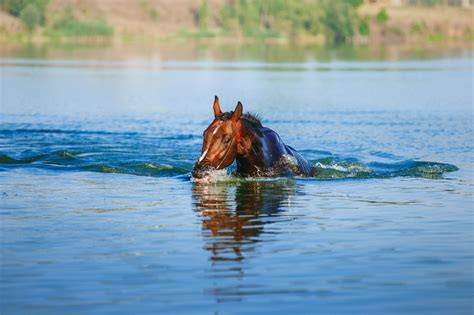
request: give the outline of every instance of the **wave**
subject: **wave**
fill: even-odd
[[[11,168],[32,167],[56,170],[88,171],[104,173],[113,173],[160,177],[171,177],[189,174],[192,168],[192,163],[175,163],[158,163],[140,160],[116,161],[121,159],[116,157],[103,158],[101,154],[62,150],[34,155],[19,159],[6,155],[0,155],[0,166],[4,171]],[[406,177],[413,177],[437,179],[442,177],[444,173],[451,172],[458,170],[456,166],[445,163],[409,160],[395,163],[370,163],[366,164],[352,159],[339,160],[331,156],[313,161],[317,171],[316,179],[326,180],[339,179],[360,179]],[[216,180],[229,180],[230,176],[219,175]]]
[[[185,174],[190,172],[189,170],[167,164],[145,163],[140,164],[123,164],[115,166],[111,165],[104,164],[90,165],[80,168],[86,171],[91,171],[105,173],[112,173],[127,174],[143,176],[166,177],[171,177]]]
[[[441,178],[444,173],[456,171],[459,168],[451,164],[425,161],[415,161],[411,160],[395,163],[374,163],[364,164],[360,162],[348,161],[338,161],[333,158],[325,158],[316,161],[315,166],[318,169],[317,178],[324,179],[364,178],[382,178],[409,177],[432,178],[432,179]]]
[[[41,134],[63,134],[82,135],[80,134],[89,135],[126,135],[133,136],[141,134],[137,132],[123,132],[101,131],[75,130],[59,129],[37,129],[21,128],[19,129],[12,129],[14,130],[6,129],[0,129],[0,134],[8,135],[21,134],[32,134],[36,133]]]
[[[64,150],[50,152],[46,154],[40,154],[20,159],[16,159],[6,155],[0,155],[0,165],[3,169],[25,167],[33,167],[57,170],[65,170],[88,171],[104,173],[112,173],[127,174],[143,176],[169,177],[186,174],[190,171],[189,167],[176,166],[164,163],[142,162],[131,161],[127,162],[112,163],[110,160],[103,163],[97,160],[86,159],[83,157],[93,157],[95,154],[80,152],[76,152]]]

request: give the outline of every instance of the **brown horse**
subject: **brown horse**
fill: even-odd
[[[192,175],[196,178],[202,178],[210,171],[216,169],[222,169],[232,164],[235,159],[237,163],[237,176],[275,176],[296,175],[308,177],[316,175],[315,168],[294,149],[284,143],[276,132],[263,126],[258,118],[248,113],[243,114],[243,105],[239,102],[233,112],[221,112],[218,96],[215,96],[214,105],[214,120],[204,132],[204,138],[201,155],[193,168]]]

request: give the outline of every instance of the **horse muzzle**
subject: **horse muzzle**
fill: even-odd
[[[193,168],[192,173],[192,177],[197,178],[202,178],[209,174],[211,171],[216,170],[216,168],[208,164],[200,164],[196,163]]]

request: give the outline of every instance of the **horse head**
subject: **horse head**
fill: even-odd
[[[203,133],[203,143],[200,157],[194,166],[192,173],[193,177],[198,178],[202,178],[207,171],[215,169],[219,170],[231,165],[236,158],[242,128],[240,119],[242,115],[243,107],[239,101],[233,112],[222,112],[220,106],[218,97],[216,95],[213,106],[214,114],[214,119]]]

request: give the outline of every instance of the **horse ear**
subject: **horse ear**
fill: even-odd
[[[215,117],[217,117],[221,115],[222,114],[220,106],[218,97],[216,95],[215,98],[213,106],[214,113]]]
[[[240,118],[242,114],[243,110],[243,106],[240,101],[239,101],[236,107],[232,116],[232,118],[234,121],[238,121]]]

